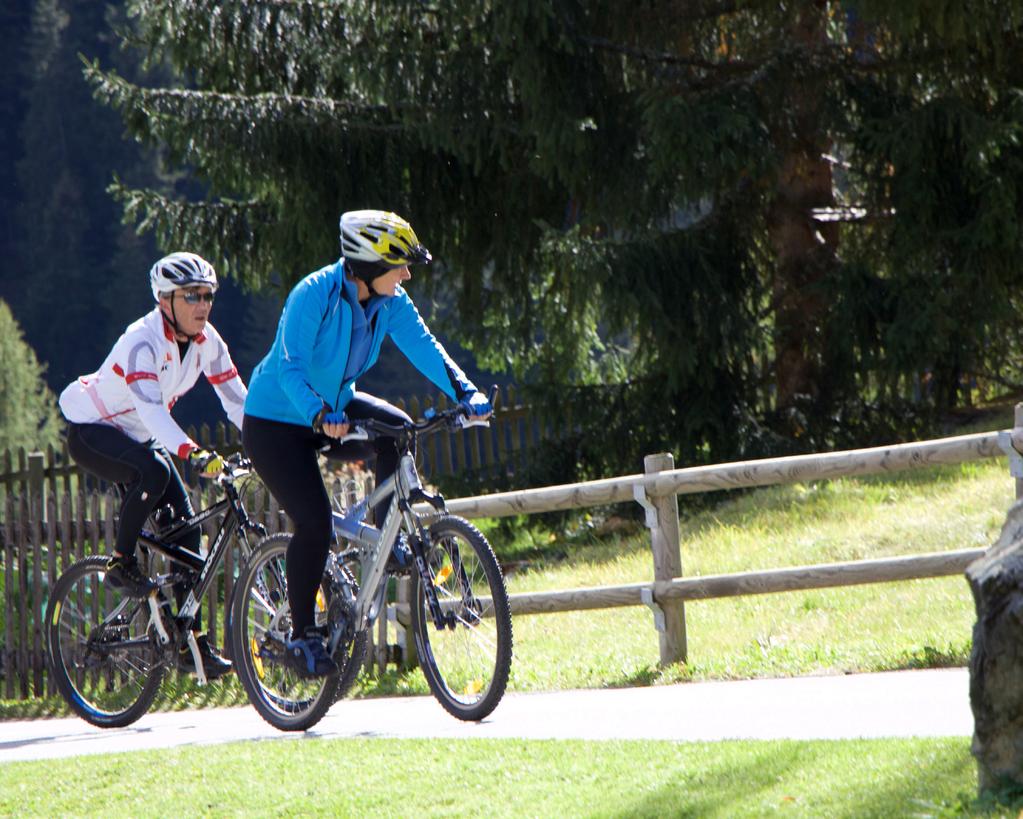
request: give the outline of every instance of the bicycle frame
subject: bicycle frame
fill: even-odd
[[[212,584],[216,569],[224,557],[231,536],[238,531],[246,555],[251,551],[246,532],[253,531],[265,536],[265,528],[249,519],[237,489],[231,482],[221,482],[225,496],[207,508],[188,518],[179,521],[158,536],[146,529],[140,532],[139,541],[145,548],[152,549],[198,573],[173,621],[178,634],[185,633],[188,646],[192,654],[199,683],[204,685],[206,680],[191,627],[202,600]],[[224,512],[225,516],[205,557],[170,541],[179,534]],[[164,599],[158,600],[156,592],[147,598],[152,622],[161,644],[167,646],[172,640],[163,621],[161,607],[170,603]],[[156,577],[161,587],[177,581],[181,577],[177,571]]]
[[[358,545],[360,557],[363,561],[363,577],[355,603],[356,630],[363,630],[370,622],[373,605],[381,584],[385,577],[387,560],[394,545],[403,519],[410,534],[419,531],[419,519],[412,510],[411,504],[417,500],[426,500],[443,511],[443,500],[423,492],[413,454],[406,452],[401,457],[395,473],[374,490],[369,496],[354,506],[345,514],[333,513],[334,528],[338,535]],[[378,528],[362,521],[365,510],[384,502],[390,496],[391,501],[382,526]],[[415,555],[417,567],[422,575],[426,571],[421,552]]]

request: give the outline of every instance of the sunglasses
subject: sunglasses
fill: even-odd
[[[192,305],[198,304],[204,301],[207,303],[213,305],[215,294],[212,292],[187,291],[180,294],[185,302]]]

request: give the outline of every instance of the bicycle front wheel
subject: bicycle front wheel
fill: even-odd
[[[46,615],[47,650],[51,669],[58,689],[73,711],[91,724],[105,728],[123,727],[134,722],[147,712],[158,692],[165,671],[159,652],[148,633],[150,614],[145,600],[134,599],[104,584],[107,557],[93,556],[76,562],[62,574],[53,589]]]
[[[432,693],[448,712],[462,720],[481,720],[492,712],[504,694],[509,675],[512,656],[512,627],[509,603],[503,577],[490,545],[480,531],[463,518],[445,516],[430,528],[431,544],[425,558],[445,621],[439,628],[432,617],[421,578],[417,577],[411,613],[411,621],[420,663]]]
[[[237,582],[232,598],[231,630],[235,669],[251,703],[263,719],[278,729],[290,731],[306,730],[318,722],[334,702],[337,695],[340,674],[336,672],[325,677],[305,678],[299,675],[284,662],[285,644],[291,630],[291,618],[287,595],[286,554],[292,534],[282,533],[265,538],[253,551]],[[326,607],[318,602],[317,620],[326,618]]]

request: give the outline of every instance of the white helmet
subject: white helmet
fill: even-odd
[[[178,289],[199,285],[210,286],[214,292],[218,286],[217,277],[213,266],[203,258],[191,252],[176,252],[162,258],[153,265],[150,272],[150,282],[154,296],[158,301],[160,296]]]

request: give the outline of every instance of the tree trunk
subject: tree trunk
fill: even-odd
[[[999,539],[984,556],[969,566],[966,573],[976,605],[977,619],[973,632],[973,644],[970,660],[970,697],[975,723],[972,752],[978,762],[978,784],[981,793],[1023,789],[1023,502],[1017,502],[1010,509]]]
[[[830,149],[830,136],[820,127],[826,88],[809,66],[792,78],[785,104],[779,107],[779,118],[772,127],[772,137],[781,157],[779,177],[767,217],[775,264],[773,291],[775,314],[775,372],[778,408],[791,407],[799,394],[818,397],[825,302],[818,286],[835,259],[838,237],[837,224],[815,221],[812,209],[834,206],[831,165],[824,157]],[[807,4],[798,15],[789,37],[809,51],[817,50],[827,43],[825,3]]]

